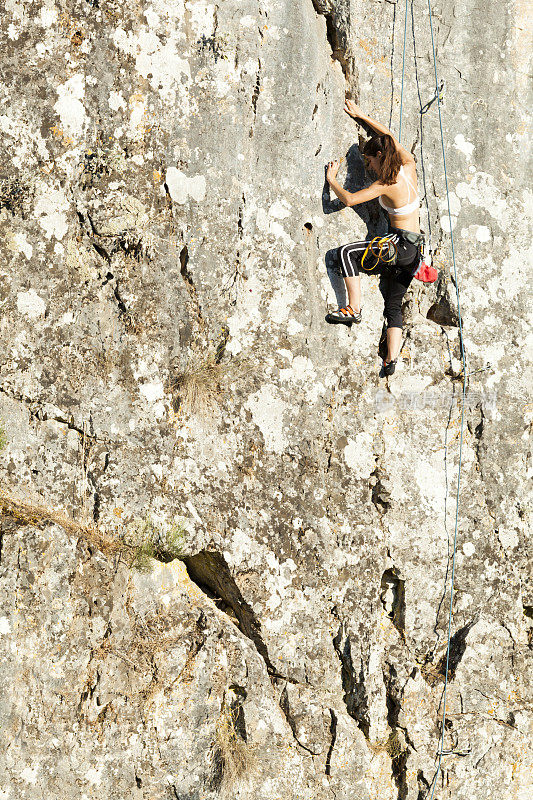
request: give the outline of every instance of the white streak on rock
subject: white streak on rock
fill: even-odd
[[[287,331],[290,337],[291,336],[295,335],[303,330],[303,326],[295,319],[290,319],[287,324]]]
[[[251,412],[254,422],[260,430],[263,436],[267,450],[277,453],[282,453],[286,446],[286,442],[283,432],[283,418],[287,405],[279,396],[276,385],[265,385],[257,392],[249,397],[245,407]]]
[[[154,403],[164,398],[164,389],[163,384],[159,379],[152,382],[147,382],[139,386],[139,393],[150,403]]]
[[[40,10],[40,22],[43,28],[48,28],[52,27],[57,20],[57,10],[54,3],[46,2],[44,6]]]
[[[511,210],[497,185],[493,176],[484,172],[476,172],[473,176],[471,181],[458,183],[456,187],[456,193],[459,198],[466,200],[472,205],[485,209],[500,225],[504,230],[511,224],[513,217]]]
[[[85,94],[85,81],[83,75],[77,74],[63,84],[57,87],[58,101],[54,104],[54,109],[60,118],[61,122],[61,126],[64,132],[74,137],[81,137],[85,129],[88,119],[85,109],[82,102]]]
[[[160,24],[160,17],[154,10],[152,6],[147,9],[143,11],[144,15],[150,28],[153,29],[157,28]]]
[[[440,218],[440,222],[442,229],[445,233],[448,233],[455,228],[457,220],[455,216],[449,217],[448,215],[444,215]]]
[[[192,502],[193,501],[188,500],[186,503],[186,507],[194,519],[200,524],[202,523],[201,517],[199,515],[195,507]]]
[[[110,35],[117,49],[136,59],[136,70],[145,78],[149,80],[151,88],[159,93],[164,100],[173,101],[183,75],[191,79],[189,63],[178,54],[182,51],[177,34],[171,35],[167,33],[165,44],[151,29],[142,26],[138,34],[118,28]]]
[[[283,275],[280,280],[280,286],[276,290],[269,304],[268,313],[269,319],[276,324],[283,324],[287,321],[290,311],[297,299],[301,294],[301,288],[290,282]]]
[[[472,154],[476,145],[466,140],[463,134],[458,134],[455,138],[454,143],[454,147],[458,150],[463,153],[469,158]]]
[[[126,110],[127,105],[121,91],[111,91],[108,99],[108,103],[111,109],[116,111],[120,108]]]
[[[39,771],[39,766],[38,764],[31,767],[27,767],[21,772],[20,777],[23,781],[30,784],[35,785],[37,780],[37,775]]]
[[[17,134],[16,123],[10,118],[6,115],[0,115],[0,131],[14,138]]]
[[[47,239],[55,238],[61,240],[68,231],[68,220],[66,212],[69,210],[69,203],[62,189],[56,189],[46,186],[46,184],[41,184],[41,193],[37,195],[35,206],[35,214],[41,227],[44,231]]]
[[[46,308],[46,303],[32,288],[27,292],[22,292],[17,295],[17,310],[22,314],[30,318],[35,319],[44,315]]]
[[[240,19],[240,26],[248,28],[250,28],[257,24],[256,22],[256,18],[250,15],[246,15]]]
[[[190,15],[190,23],[197,37],[201,37],[203,35],[207,37],[213,34],[215,27],[214,16],[215,6],[211,3],[196,0],[195,2],[187,2],[185,6]]]
[[[277,219],[283,219],[289,217],[291,214],[290,208],[285,202],[281,201],[276,201],[269,207],[269,215]]]
[[[375,458],[373,450],[373,438],[370,434],[362,432],[356,435],[355,439],[348,438],[348,442],[343,451],[344,457],[347,465],[351,472],[358,478],[364,478],[369,476],[375,467]]]
[[[179,204],[185,204],[189,196],[198,202],[204,201],[206,190],[206,180],[204,176],[200,175],[189,177],[175,167],[169,167],[166,172],[165,181],[168,187],[172,200]]]
[[[0,635],[2,635],[7,634],[11,632],[11,627],[8,618],[4,616],[5,617],[0,617]]]
[[[5,5],[5,10],[11,13],[13,18],[19,21],[23,21],[26,14],[26,10],[23,2],[17,2],[17,0],[6,0]]]
[[[486,226],[477,226],[475,234],[477,241],[482,242],[486,242],[490,241],[491,235],[490,229]]]
[[[453,216],[457,216],[461,210],[461,201],[456,193],[450,190],[448,197],[444,197],[439,201],[438,205],[441,212],[448,212],[448,200],[449,202],[449,209],[452,215]]]
[[[168,98],[172,93],[174,86],[183,74],[190,79],[190,68],[188,62],[180,57],[176,48],[176,43],[172,40],[163,45],[160,39],[151,32],[139,34],[139,50],[136,60],[136,68],[143,77],[148,79],[153,90],[159,91],[162,96]]]
[[[508,528],[501,526],[498,531],[498,538],[501,544],[504,549],[513,549],[519,546],[519,537],[517,531],[513,529]]]
[[[442,474],[445,453],[443,449],[439,449],[433,453],[430,460],[425,460],[421,458],[417,461],[414,471],[415,482],[418,486],[423,504],[436,513],[441,513],[444,507],[446,496],[446,488],[444,483],[437,478]]]
[[[33,247],[28,241],[25,234],[22,232],[18,232],[14,234],[6,237],[6,243],[8,248],[13,252],[17,254],[23,254],[27,260],[31,260],[33,253]]]
[[[85,779],[91,784],[96,786],[100,785],[102,777],[103,767],[98,770],[92,767],[85,773]]]
[[[290,249],[294,247],[295,243],[287,233],[279,222],[277,222],[271,219],[265,209],[259,208],[257,212],[256,221],[258,229],[267,234],[269,234],[282,241],[284,245]]]

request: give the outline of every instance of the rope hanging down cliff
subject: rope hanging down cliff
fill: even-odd
[[[443,705],[440,740],[438,752],[438,761],[431,787],[431,794],[429,800],[433,800],[443,756],[454,752],[444,750],[444,738],[446,726],[446,707],[453,608],[459,510],[464,430],[464,417],[466,393],[466,381],[467,375],[460,298],[460,293],[456,262],[447,172],[445,147],[441,108],[442,96],[442,86],[439,82],[437,67],[434,33],[433,29],[431,0],[428,0],[428,6],[435,85],[435,98],[431,102],[436,101],[438,110],[441,145],[443,161],[453,267],[458,313],[459,336],[460,340],[462,368],[463,372],[458,469],[454,534],[452,556],[450,597],[448,623],[444,690],[442,701]],[[405,16],[402,67],[402,77],[400,107],[399,139],[401,132],[403,105],[406,40],[407,27],[408,0],[405,1]],[[421,115],[427,111],[429,106],[420,109]]]

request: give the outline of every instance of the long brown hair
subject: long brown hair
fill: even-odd
[[[398,175],[402,162],[400,157],[396,149],[393,138],[387,133],[382,135],[373,137],[367,141],[363,148],[363,154],[371,156],[377,156],[381,151],[380,172],[379,178],[383,184],[390,185],[396,183]]]

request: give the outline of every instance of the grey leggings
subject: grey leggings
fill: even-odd
[[[380,274],[379,288],[384,300],[384,313],[387,323],[387,327],[394,327],[403,328],[403,320],[401,311],[402,301],[405,294],[417,269],[419,261],[419,252],[417,246],[403,238],[401,229],[390,228],[388,238],[393,242],[397,249],[397,261],[393,267],[383,263],[369,251],[362,267],[361,260],[370,240],[355,242],[341,246],[338,250],[341,272],[344,278],[357,276],[361,271],[372,274]]]

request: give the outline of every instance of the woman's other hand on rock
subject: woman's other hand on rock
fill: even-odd
[[[326,178],[328,182],[336,178],[338,172],[340,167],[340,162],[336,160],[329,162],[327,166]]]
[[[347,99],[345,101],[344,111],[350,116],[355,119],[362,115],[361,109],[351,100]]]

